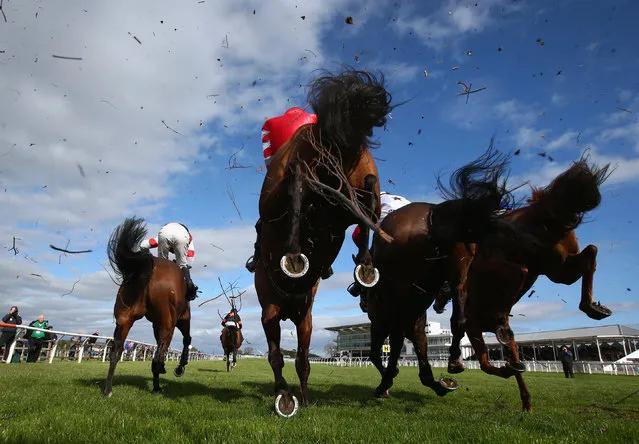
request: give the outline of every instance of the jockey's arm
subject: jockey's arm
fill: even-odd
[[[149,249],[158,247],[158,242],[156,238],[151,238],[149,239],[143,240],[140,244],[140,248],[145,249]]]
[[[191,239],[189,244],[188,247],[186,260],[189,267],[189,268],[193,266],[194,262],[195,249],[194,248],[193,240]]]

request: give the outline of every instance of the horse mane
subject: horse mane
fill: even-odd
[[[532,206],[546,212],[564,225],[566,230],[572,230],[581,224],[586,213],[598,207],[601,201],[601,194],[599,188],[609,177],[613,170],[610,170],[610,162],[601,167],[593,163],[589,163],[590,157],[589,153],[584,152],[579,160],[574,162],[567,170],[558,176],[546,188],[532,188],[532,196],[528,201]]]
[[[390,105],[392,97],[386,90],[384,84],[384,75],[380,72],[378,76],[367,71],[359,71],[348,67],[338,74],[333,74],[327,71],[323,71],[324,75],[317,78],[310,84],[308,95],[308,101],[318,119],[317,127],[320,135],[322,145],[335,147],[340,151],[351,149],[359,150],[361,146],[371,147],[375,145],[370,139],[374,127],[380,127],[386,124],[388,115],[394,107]]]

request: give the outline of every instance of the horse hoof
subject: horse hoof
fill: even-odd
[[[174,370],[174,375],[177,377],[181,377],[183,376],[185,372],[185,368],[182,366],[177,366]]]
[[[294,278],[299,278],[304,276],[308,272],[310,265],[308,258],[302,253],[300,253],[295,255],[289,254],[283,256],[280,261],[280,267],[283,272],[289,277]]]
[[[505,346],[509,346],[512,340],[513,342],[514,339],[514,335],[513,330],[507,327],[498,327],[496,331],[496,338],[500,344],[504,345]]]
[[[275,409],[278,415],[287,418],[294,416],[297,412],[299,407],[299,402],[295,396],[288,392],[283,392],[276,397],[275,404]]]
[[[364,287],[368,288],[372,288],[378,283],[380,276],[378,269],[370,265],[363,265],[359,264],[355,269],[354,273],[354,277],[357,282]]]
[[[579,309],[592,319],[599,320],[609,317],[612,313],[612,311],[599,303],[588,304],[584,304],[580,303]]]
[[[506,362],[505,366],[509,369],[517,374],[520,374],[525,372],[526,371],[526,367],[525,366],[522,362],[518,361],[519,362]]]
[[[105,391],[104,390],[103,395],[109,398],[111,398],[113,394],[112,391]]]
[[[389,391],[387,390],[382,390],[378,387],[375,391],[374,396],[377,398],[382,398],[386,399],[389,398]]]
[[[465,369],[462,362],[458,360],[459,361],[449,362],[448,365],[448,373],[453,374],[458,374],[464,371]]]
[[[434,388],[438,396],[442,397],[449,393],[458,390],[458,384],[456,380],[452,378],[441,378],[436,384]]]
[[[160,388],[154,388],[153,391],[153,393],[162,393],[162,389]]]

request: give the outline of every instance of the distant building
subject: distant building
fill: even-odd
[[[639,330],[623,325],[611,325],[568,329],[529,333],[515,333],[515,338],[521,360],[557,361],[560,349],[565,346],[573,353],[575,360],[609,362],[618,360],[639,349]],[[362,323],[325,328],[327,330],[337,332],[336,344],[338,356],[368,357],[370,353],[371,338],[370,331],[370,323]],[[452,336],[450,329],[444,328],[437,322],[428,322],[426,327],[428,342],[428,360],[448,360]],[[491,360],[503,360],[507,351],[496,339],[492,333],[484,334],[484,338]],[[465,335],[461,342],[462,359],[473,359],[474,352],[467,337]],[[400,356],[409,359],[416,357],[411,341],[405,340]]]
[[[368,357],[370,353],[371,342],[370,323],[355,324],[325,328],[327,330],[337,332],[336,344],[337,352],[340,356],[345,355],[352,357]],[[448,359],[449,349],[452,342],[452,334],[450,329],[442,328],[440,323],[436,322],[428,322],[426,328],[428,344],[428,356],[430,360]],[[401,357],[410,359],[416,357],[413,345],[410,341],[406,339],[402,348]],[[467,355],[463,355],[464,358],[470,356],[470,351],[466,349]],[[469,343],[465,336],[461,344]],[[388,345],[388,338],[384,343]]]

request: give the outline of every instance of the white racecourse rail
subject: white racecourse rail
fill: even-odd
[[[48,362],[52,364],[57,348],[58,342],[65,336],[84,338],[76,352],[77,362],[81,363],[84,353],[85,347],[89,339],[93,338],[106,340],[103,347],[102,358],[102,362],[106,361],[106,356],[109,343],[113,341],[113,336],[87,335],[82,333],[40,329],[40,328],[18,325],[0,323],[0,327],[16,327],[16,336],[10,347],[6,363],[11,363],[11,362],[17,343],[20,339],[20,334],[22,330],[42,331],[48,334],[55,334],[59,336],[53,341],[53,345],[50,350]],[[154,355],[157,345],[134,340],[126,340],[135,345],[131,358],[135,362],[138,350],[143,346],[143,353],[142,360],[146,360],[149,347],[153,350]],[[197,351],[193,351],[189,353],[189,361],[206,360],[216,359],[213,355],[207,354]],[[181,350],[172,348],[168,350],[166,358],[169,360],[177,360],[181,354]],[[120,359],[123,360],[125,354],[123,353]]]
[[[601,374],[626,375],[639,376],[639,362],[633,363],[603,362],[595,361],[575,361],[573,367],[574,373]],[[374,365],[366,357],[343,358],[312,358],[308,360],[312,363],[318,363],[330,365],[352,367],[365,367]],[[539,372],[555,372],[562,373],[563,369],[560,361],[521,361],[526,367],[526,371]],[[433,360],[428,363],[434,368],[447,368],[449,361],[441,360]],[[418,366],[417,360],[405,359],[400,359],[397,366]],[[464,361],[464,367],[467,369],[480,369],[479,361]],[[499,367],[505,365],[505,361],[492,361],[495,366]]]

